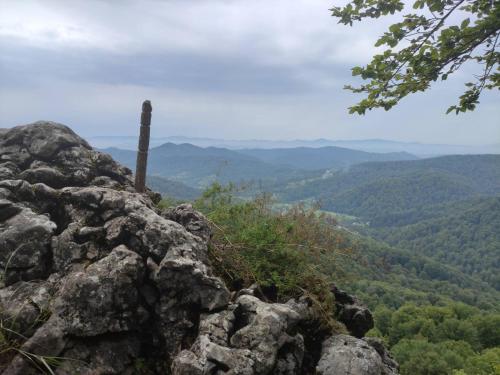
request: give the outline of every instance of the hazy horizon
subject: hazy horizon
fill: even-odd
[[[223,141],[246,142],[314,142],[324,141],[341,142],[385,142],[429,145],[463,146],[495,146],[500,145],[500,143],[495,142],[480,144],[452,143],[435,143],[415,141],[401,141],[393,139],[381,138],[345,138],[341,139],[327,138],[289,138],[291,139],[283,138],[227,138],[190,136],[179,134],[172,135],[151,137],[150,139],[180,139],[184,138],[188,140],[198,139],[202,140]],[[131,138],[138,139],[138,135],[118,135],[104,134],[102,135],[88,135],[89,138]]]
[[[332,147],[376,153],[398,153],[405,152],[420,157],[430,157],[443,155],[464,154],[500,154],[500,144],[470,145],[435,144],[413,142],[400,142],[391,140],[373,139],[358,140],[306,139],[281,140],[251,139],[243,140],[212,138],[197,138],[182,136],[170,136],[168,137],[151,137],[150,142],[150,149],[159,147],[165,144],[173,144],[177,145],[188,144],[203,148],[212,147],[234,150],[257,149],[274,149],[317,148]],[[96,136],[86,138],[93,147],[106,150],[111,148],[135,151],[137,148],[138,136]]]

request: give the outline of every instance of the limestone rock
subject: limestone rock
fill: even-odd
[[[178,206],[167,210],[162,211],[162,216],[170,220],[177,222],[182,225],[191,233],[201,238],[207,242],[210,238],[212,233],[205,217],[200,213],[194,210],[190,204],[182,204]]]
[[[49,248],[51,236],[56,228],[56,224],[51,221],[47,216],[35,213],[29,208],[18,206],[11,203],[11,206],[4,203],[3,215],[8,218],[0,223],[0,267],[4,272],[4,281],[5,285],[10,285],[17,281],[23,280],[27,281],[48,276],[50,260],[50,253]],[[5,213],[6,208],[8,211],[10,207],[10,212]]]
[[[385,371],[384,375],[398,375],[399,368],[399,364],[394,360],[392,356],[389,352],[385,347],[383,343],[380,339],[373,337],[367,337],[362,340],[367,342],[370,346],[374,348],[380,356],[384,365],[384,369]]]
[[[64,322],[66,332],[79,337],[96,336],[108,332],[123,332],[136,330],[148,317],[148,312],[139,304],[139,291],[134,287],[142,282],[145,268],[143,260],[138,254],[121,245],[111,251],[109,255],[91,265],[83,272],[74,272],[67,276],[59,292],[59,296],[54,307],[54,311]]]
[[[337,335],[330,338],[324,342],[321,357],[316,369],[318,375],[332,375],[336,374],[357,375],[392,375],[397,374],[397,370],[387,365],[377,351],[365,341],[348,335]]]
[[[93,150],[86,141],[76,134],[68,127],[54,122],[40,121],[33,124],[14,127],[3,132],[0,138],[0,174],[12,179],[17,178],[33,183],[42,182],[52,187],[59,188],[65,186],[84,186],[98,176],[107,176],[120,184],[123,188],[132,186],[132,174],[129,169],[121,166],[112,159],[109,155]]]
[[[86,373],[133,374],[142,355],[159,364],[155,368],[167,369],[173,357],[195,339],[200,314],[225,309],[229,301],[229,292],[221,280],[213,276],[207,260],[207,240],[191,233],[182,225],[159,215],[154,204],[155,194],[138,194],[133,191],[131,171],[115,162],[107,155],[94,150],[82,139],[65,126],[47,121],[1,131],[0,143],[0,267],[6,270],[0,290],[0,315],[3,323],[14,322],[12,327],[26,338],[15,344],[35,355],[48,355],[69,358],[60,365],[58,373]],[[35,363],[18,353],[2,373],[7,374],[37,374]],[[199,226],[209,227],[200,221]]]
[[[253,296],[247,295],[242,295],[225,311],[203,316],[200,322],[199,335],[190,350],[184,350],[175,359],[173,365],[173,373],[178,375],[203,374],[301,374],[304,351],[304,340],[300,333],[292,334],[297,324],[306,317],[301,315],[302,309],[296,310],[294,303],[286,304],[266,303]]]

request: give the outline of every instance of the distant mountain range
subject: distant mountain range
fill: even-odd
[[[204,138],[195,138],[179,136],[173,136],[171,137],[164,137],[152,138],[150,143],[151,147],[156,147],[166,143],[182,144],[187,143],[200,147],[216,147],[234,150],[247,149],[258,149],[294,148],[299,147],[315,148],[333,146],[369,152],[381,153],[400,152],[407,152],[419,156],[432,156],[456,154],[500,154],[500,143],[487,145],[479,145],[475,146],[465,145],[430,144],[411,142],[400,142],[396,141],[375,139],[369,140],[331,140],[325,139],[280,141],[282,140],[231,140]],[[136,150],[137,146],[137,137],[129,136],[98,136],[88,138],[89,142],[95,147],[100,148],[109,148],[111,147],[130,150]]]
[[[280,165],[309,170],[326,169],[343,169],[355,164],[371,161],[385,161],[408,160],[415,160],[419,158],[406,152],[376,153],[362,151],[333,146],[324,146],[326,147],[312,148],[305,147],[272,149],[248,149],[238,150],[238,152],[257,158],[265,162]]]
[[[413,160],[418,159],[409,153],[373,153],[330,146],[318,148],[262,149],[233,150],[213,147],[204,148],[188,144],[179,144],[168,143],[150,149],[148,163],[148,175],[162,177],[183,183],[195,188],[204,187],[215,181],[224,183],[231,182],[240,184],[251,183],[282,183],[291,180],[314,178],[322,176],[326,170],[339,170],[361,162],[374,161]],[[108,148],[103,150],[110,154],[117,160],[133,169],[136,161],[136,151],[113,148]]]

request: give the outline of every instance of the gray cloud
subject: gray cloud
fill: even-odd
[[[350,71],[333,64],[309,63],[298,66],[288,66],[264,65],[236,56],[225,58],[203,54],[172,52],[145,53],[141,52],[125,56],[112,52],[91,49],[87,50],[68,48],[57,51],[26,45],[21,41],[6,40],[0,37],[0,50],[5,51],[0,57],[0,68],[3,74],[0,78],[0,83],[4,88],[30,85],[34,86],[45,85],[55,80],[62,80],[74,82],[88,82],[115,85],[131,84],[162,88],[220,92],[275,94],[314,91],[331,84],[328,79],[336,69],[338,73],[337,80],[342,74],[345,82]]]
[[[389,112],[376,111],[364,117],[349,116],[346,108],[360,98],[341,90],[344,84],[354,82],[349,70],[353,65],[365,62],[374,51],[373,42],[391,20],[360,25],[354,28],[337,25],[328,13],[329,1],[319,0],[255,0],[251,2],[220,0],[119,1],[88,0],[84,1],[4,1],[0,21],[0,126],[10,126],[43,118],[64,122],[85,135],[135,134],[138,108],[144,98],[152,99],[154,107],[154,131],[157,136],[180,135],[237,138],[382,138],[440,143],[500,143],[498,128],[500,114],[495,93],[486,94],[477,112],[463,116],[443,116],[447,106],[454,103],[463,90],[463,84],[473,71],[472,67],[443,84],[438,84],[428,93],[405,99],[400,106]]]

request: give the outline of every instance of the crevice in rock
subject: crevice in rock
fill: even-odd
[[[53,256],[53,252],[52,247],[50,243],[49,242],[46,246],[45,259],[43,259],[45,266],[44,266],[46,271],[45,274],[45,278],[47,278],[53,271],[54,266],[53,262],[54,262]]]
[[[50,205],[52,206],[47,207],[47,212],[50,216],[50,220],[56,224],[56,228],[54,234],[56,236],[61,234],[68,226],[71,222],[71,219],[68,214],[65,208],[64,204],[60,203],[61,204]]]
[[[201,309],[199,305],[192,304],[185,307],[185,309],[188,313],[188,320],[194,325],[190,329],[186,330],[185,334],[183,337],[180,350],[188,349],[192,346],[198,336],[200,321]]]
[[[304,337],[304,344],[305,350],[302,365],[302,374],[316,374],[316,367],[320,359],[321,355],[323,341],[331,335],[331,331],[321,326],[321,324],[315,320],[302,321],[297,327],[297,331]]]
[[[211,370],[210,374],[214,374],[215,375],[219,370],[224,372],[228,372],[230,369],[228,366],[221,362],[214,359],[211,359],[208,361],[212,363],[216,366]]]
[[[233,313],[235,317],[234,322],[232,326],[232,329],[228,331],[228,342],[230,342],[231,337],[237,332],[241,329],[249,324],[250,317],[239,304],[238,306],[234,309]]]
[[[255,296],[263,301],[270,303],[274,303],[278,302],[278,289],[276,285],[274,284],[269,284],[271,285],[262,286],[258,285],[254,290]]]

